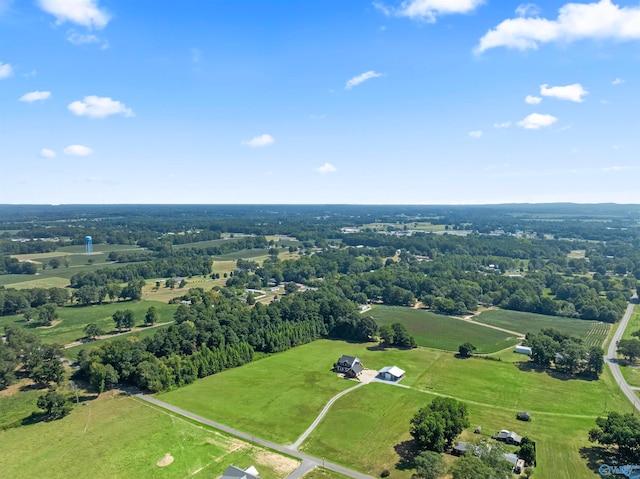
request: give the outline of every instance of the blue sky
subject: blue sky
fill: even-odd
[[[638,171],[640,91],[640,2],[606,0],[572,3],[546,1],[526,4],[493,0],[347,0],[226,0],[169,2],[164,0],[0,0],[0,203],[293,203],[448,204],[562,201],[640,203],[636,178]]]

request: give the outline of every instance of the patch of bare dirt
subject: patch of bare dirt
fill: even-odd
[[[261,450],[256,455],[257,462],[264,464],[274,469],[278,475],[286,476],[298,467],[300,463],[298,460],[282,456],[278,454],[263,450]]]
[[[169,465],[174,461],[174,457],[170,454],[168,453],[155,464],[160,467],[165,467]]]
[[[222,456],[217,458],[215,462],[218,462],[228,455],[238,450],[244,449],[248,447],[248,444],[245,442],[237,439],[229,438],[224,438],[224,442],[217,437],[207,437],[207,443],[226,449],[226,453]]]
[[[35,328],[37,329],[50,329],[56,326],[62,322],[61,320],[54,320],[56,321],[52,321],[50,325],[46,326],[39,326]]]
[[[30,386],[35,383],[30,379],[23,379],[15,384],[11,385],[4,389],[0,391],[0,397],[10,397],[18,393],[22,388]]]

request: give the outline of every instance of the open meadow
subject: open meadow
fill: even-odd
[[[308,452],[377,475],[385,468],[393,471],[400,458],[395,447],[409,439],[409,419],[421,407],[427,404],[437,395],[451,396],[469,404],[472,427],[482,425],[485,432],[508,428],[538,441],[539,478],[571,477],[592,477],[579,448],[590,446],[586,435],[597,416],[612,410],[630,412],[632,406],[621,393],[607,370],[597,382],[572,378],[546,371],[531,370],[524,364],[475,358],[459,359],[453,353],[423,348],[408,350],[380,349],[374,344],[358,344],[341,341],[319,340],[198,381],[186,387],[158,395],[160,399],[195,413],[253,434],[285,444],[293,442],[310,424],[331,396],[355,383],[338,378],[328,369],[343,354],[358,356],[367,368],[378,369],[384,366],[395,365],[407,371],[401,384],[411,389],[373,383],[349,393],[337,402],[302,447]],[[530,424],[515,420],[516,412],[528,410],[533,418]],[[395,470],[392,477],[409,478],[411,472]]]
[[[374,305],[370,312],[365,313],[375,319],[379,326],[392,324],[398,322],[406,326],[408,330],[414,337],[418,345],[428,347],[450,351],[457,351],[460,345],[468,341],[478,348],[476,353],[490,353],[502,350],[516,344],[519,340],[515,335],[462,320],[418,309],[405,307]]]
[[[105,303],[101,305],[79,306],[72,306],[57,308],[59,319],[52,327],[42,327],[37,321],[25,322],[22,316],[8,316],[0,317],[0,329],[7,325],[13,325],[33,331],[45,342],[64,345],[77,341],[85,336],[83,329],[87,324],[94,323],[101,327],[105,332],[116,332],[112,316],[116,311],[129,309],[134,312],[135,326],[144,325],[144,316],[149,307],[154,306],[160,315],[160,322],[166,322],[173,321],[173,315],[178,306],[154,301],[143,301]]]
[[[539,314],[497,309],[490,309],[474,317],[474,321],[512,330],[523,333],[536,333],[545,328],[553,328],[570,335],[583,339],[587,346],[601,346],[609,333],[611,325],[603,322],[544,315]]]
[[[91,397],[75,407],[69,416],[53,422],[40,422],[0,431],[0,468],[3,477],[35,477],[60,478],[76,477],[107,478],[152,478],[219,477],[229,464],[244,468],[254,465],[264,479],[282,479],[298,466],[299,461],[283,456],[178,417],[116,391],[108,391],[96,399]],[[0,408],[11,397],[0,397]],[[168,462],[169,454],[174,461],[162,466]]]

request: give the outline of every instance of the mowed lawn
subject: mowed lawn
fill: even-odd
[[[610,324],[597,321],[593,321],[536,314],[532,313],[496,309],[482,312],[479,316],[474,317],[474,321],[504,328],[523,333],[536,333],[545,328],[554,328],[569,335],[581,338],[590,346],[594,345],[601,346],[611,328]]]
[[[328,400],[339,392],[355,384],[339,377],[331,371],[339,350],[332,341],[321,341],[279,353],[234,369],[229,370],[198,380],[192,384],[176,390],[157,395],[158,399],[257,436],[283,444],[292,443],[302,434],[320,412]]]
[[[632,406],[619,391],[607,369],[598,382],[554,376],[547,372],[521,370],[522,364],[478,358],[460,359],[450,352],[424,348],[410,350],[380,349],[373,343],[359,344],[340,341],[321,340],[209,377],[183,388],[158,395],[161,400],[252,434],[284,444],[292,443],[308,427],[330,397],[356,383],[339,379],[329,369],[342,353],[359,357],[367,368],[374,369],[396,364],[407,372],[401,384],[413,389],[373,383],[351,392],[334,404],[326,416],[304,445],[306,452],[377,475],[385,468],[392,470],[399,459],[394,447],[408,439],[409,420],[419,407],[426,405],[437,395],[451,396],[466,402],[470,407],[472,428],[481,424],[485,433],[506,428],[531,437],[538,442],[539,473],[541,478],[572,477],[591,477],[584,459],[580,455],[579,448],[588,447],[587,431],[595,425],[595,418],[613,410],[628,412]],[[532,423],[523,423],[515,419],[516,411],[531,411]],[[392,477],[409,478],[412,472],[393,471]]]
[[[22,316],[16,316],[0,317],[0,328],[9,325],[13,325],[34,331],[44,342],[64,345],[85,337],[83,330],[86,325],[92,323],[97,324],[107,332],[116,330],[112,316],[116,311],[129,309],[134,311],[135,325],[144,325],[144,317],[149,307],[154,306],[160,315],[160,322],[172,321],[177,305],[171,305],[164,303],[152,301],[134,301],[132,302],[121,302],[107,303],[100,305],[64,307],[57,309],[60,322],[54,326],[49,328],[40,327],[36,320],[26,324]]]
[[[457,351],[460,345],[468,341],[478,348],[476,353],[492,353],[517,344],[517,337],[511,334],[491,328],[474,324],[470,322],[413,308],[403,307],[374,305],[370,312],[364,313],[374,318],[379,326],[391,324],[398,322],[405,325],[409,331],[415,338],[418,345],[451,351]]]
[[[193,474],[197,477],[219,477],[230,464],[245,468],[254,465],[262,477],[268,479],[282,479],[297,466],[298,461],[279,455],[174,416],[132,398],[111,391],[76,407],[69,416],[58,421],[37,423],[10,429],[0,432],[0,468],[2,477],[20,478],[33,477],[62,478],[76,477],[107,478],[184,478]],[[174,457],[174,462],[164,467],[156,465],[167,453]],[[6,398],[0,397],[0,407]]]

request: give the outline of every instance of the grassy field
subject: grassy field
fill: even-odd
[[[100,340],[87,342],[79,345],[68,348],[64,350],[64,357],[74,361],[77,357],[81,350],[91,349],[100,345],[106,342],[112,341],[116,339],[142,339],[146,337],[151,337],[161,329],[169,327],[172,323],[166,325],[150,328],[146,328],[133,331],[129,333],[115,336],[112,338],[108,338]]]
[[[556,317],[523,312],[504,310],[489,310],[483,312],[474,318],[475,321],[513,330],[523,333],[538,333],[541,329],[548,328],[554,328],[564,333],[584,339],[588,346],[596,345],[601,346],[607,335],[612,325],[606,323],[569,318]]]
[[[451,351],[457,351],[461,344],[468,341],[478,348],[477,353],[492,353],[517,344],[517,337],[501,331],[446,316],[412,308],[374,305],[371,311],[367,314],[374,318],[379,325],[391,324],[397,322],[404,324],[416,340],[418,345]]]
[[[308,346],[297,348],[253,362],[242,367],[230,370],[205,378],[185,387],[158,395],[160,399],[205,417],[214,418],[220,422],[280,443],[292,443],[306,429],[332,396],[354,384],[338,377],[330,371],[338,356],[327,354],[320,348]]]
[[[26,323],[21,316],[12,316],[0,317],[0,328],[10,324],[28,329],[35,332],[45,342],[49,343],[66,344],[71,343],[85,336],[83,330],[86,324],[93,323],[97,324],[107,332],[113,331],[115,326],[112,317],[115,311],[129,309],[134,310],[135,324],[141,326],[144,322],[144,316],[149,306],[155,306],[160,316],[160,322],[172,321],[174,312],[177,306],[158,302],[157,301],[144,301],[107,303],[102,305],[65,307],[57,309],[60,322],[54,326],[49,328],[40,327],[36,322]]]
[[[231,464],[245,468],[253,464],[264,479],[282,479],[298,465],[298,461],[285,457],[174,416],[164,411],[153,408],[135,399],[108,391],[99,397],[76,407],[69,417],[53,422],[41,422],[0,432],[0,465],[3,477],[37,477],[58,478],[81,477],[104,478],[160,478],[217,477]],[[156,463],[168,453],[174,458],[174,462],[162,468]],[[6,398],[0,398],[0,408]]]
[[[348,479],[348,477],[338,473],[321,467],[318,467],[313,469],[304,475],[302,479]]]
[[[383,468],[394,469],[399,457],[394,447],[408,439],[408,421],[418,408],[427,404],[436,394],[452,396],[469,403],[472,427],[481,424],[485,432],[507,428],[538,440],[540,478],[573,477],[592,477],[579,451],[580,447],[589,447],[587,434],[597,416],[611,410],[630,411],[632,406],[619,392],[607,370],[598,382],[563,377],[552,372],[529,370],[521,364],[480,359],[458,359],[452,353],[423,348],[411,350],[379,349],[374,345],[320,340],[196,382],[190,386],[159,395],[160,399],[196,413],[281,443],[291,443],[312,421],[330,396],[354,383],[338,379],[328,369],[341,354],[358,356],[368,368],[375,369],[394,364],[407,371],[403,384],[414,389],[399,388],[373,383],[350,393],[336,403],[305,444],[305,451],[378,475]],[[531,412],[533,420],[529,423],[516,422],[515,413],[522,410]],[[394,471],[392,477],[409,478],[412,471]]]

